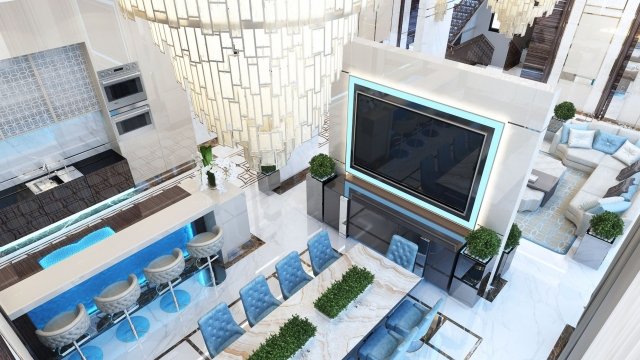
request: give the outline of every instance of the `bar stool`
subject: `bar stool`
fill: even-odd
[[[206,266],[208,266],[210,272],[212,285],[215,289],[216,285],[216,280],[212,263],[213,259],[221,250],[224,243],[222,227],[216,226],[212,230],[212,232],[205,232],[197,235],[186,244],[188,252],[196,259],[204,258],[208,261],[200,266],[196,265],[198,269],[202,269]]]
[[[83,360],[92,359],[102,359],[102,351],[98,348],[93,346],[85,348],[87,355],[86,357],[80,347],[81,342],[77,341],[86,333],[90,326],[90,319],[83,304],[77,304],[75,311],[67,311],[56,316],[46,324],[44,328],[36,330],[36,335],[43,344],[48,347],[59,353],[61,348],[69,344],[73,344],[78,353]]]
[[[143,269],[145,275],[150,284],[156,284],[156,292],[160,284],[167,283],[177,312],[180,312],[180,305],[174,289],[172,281],[179,278],[185,267],[185,262],[182,251],[178,248],[174,248],[171,255],[163,255],[153,260],[147,267]],[[190,299],[185,299],[183,305],[187,305]],[[159,294],[163,294],[166,290],[158,291]],[[163,308],[163,310],[171,312],[170,310]],[[188,293],[183,291],[186,295],[188,298]]]
[[[130,330],[123,326],[119,326],[116,332],[117,338],[124,342],[131,342],[136,340],[145,335],[149,328],[149,322],[146,318],[139,316],[131,318],[129,314],[129,309],[135,305],[139,298],[141,293],[141,289],[137,278],[134,274],[130,274],[127,280],[119,281],[108,286],[98,296],[94,297],[94,301],[99,310],[108,315],[113,323],[119,322],[123,317],[113,320],[113,315],[122,311],[129,324]],[[138,326],[138,330],[134,324],[134,320]]]

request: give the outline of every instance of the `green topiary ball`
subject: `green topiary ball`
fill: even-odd
[[[624,222],[618,214],[608,211],[595,215],[590,221],[590,232],[604,240],[613,240],[617,237],[623,234],[624,226]]]
[[[505,246],[505,250],[508,250],[514,248],[519,245],[520,237],[521,239],[522,232],[518,225],[514,223],[511,228]]]
[[[497,255],[499,250],[501,241],[496,232],[487,228],[481,227],[470,232],[466,237],[467,245],[467,252],[471,255],[479,259],[487,259]]]
[[[319,180],[323,180],[331,176],[335,173],[335,163],[332,158],[325,154],[321,153],[322,154],[315,155],[309,162],[310,166],[309,171],[311,175],[315,178]]]
[[[560,120],[565,121],[571,119],[575,116],[576,110],[574,104],[568,101],[565,101],[560,103],[556,105],[554,109],[554,116]]]

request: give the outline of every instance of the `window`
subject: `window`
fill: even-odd
[[[499,32],[500,24],[500,23],[496,17],[495,19],[495,14],[492,14],[491,17],[490,21],[489,28],[488,30],[494,32]]]

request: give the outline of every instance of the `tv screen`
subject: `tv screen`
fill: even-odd
[[[466,222],[475,221],[473,209],[477,210],[476,201],[482,177],[488,175],[485,169],[491,142],[495,134],[493,127],[458,115],[455,111],[448,112],[425,104],[412,101],[396,91],[387,92],[365,86],[354,84],[352,94],[351,143],[348,170],[377,181],[420,201]]]

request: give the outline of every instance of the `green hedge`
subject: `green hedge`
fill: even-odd
[[[273,334],[266,339],[253,354],[249,356],[248,360],[286,360],[290,358],[300,349],[305,345],[308,340],[315,336],[317,329],[307,318],[301,318],[297,315],[295,315],[290,319],[279,329],[278,333]]]
[[[333,283],[319,298],[314,301],[314,307],[330,318],[335,318],[372,283],[374,279],[374,275],[366,269],[358,266],[352,266],[343,275],[341,279]]]

